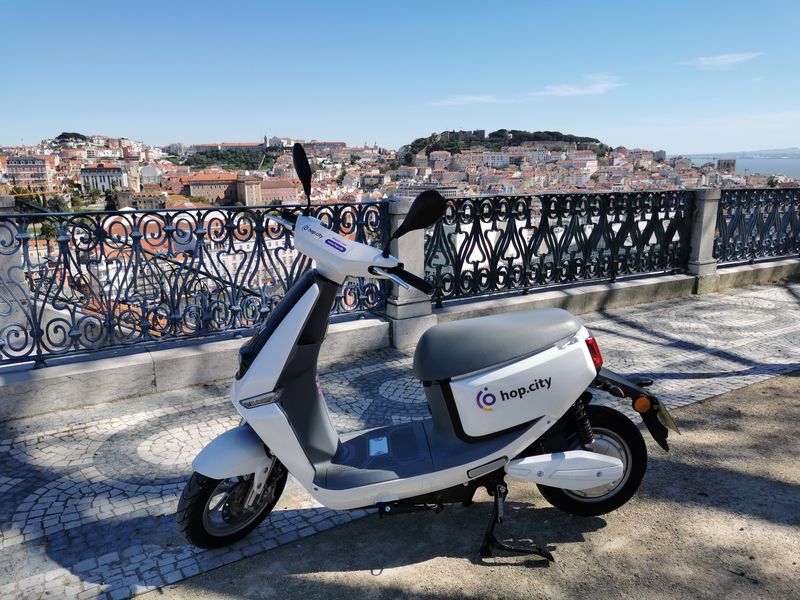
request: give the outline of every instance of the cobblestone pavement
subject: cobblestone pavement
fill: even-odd
[[[317,505],[292,479],[273,515],[243,541],[222,550],[201,550],[185,544],[174,519],[178,497],[191,469],[191,460],[205,443],[238,421],[221,384],[0,423],[0,598],[122,598],[197,574],[286,543],[301,544],[304,537],[366,515],[366,511],[333,511]],[[750,288],[586,315],[581,318],[595,331],[608,366],[619,372],[646,375],[656,380],[653,390],[674,408],[794,370],[800,362],[800,283]],[[421,386],[410,377],[411,352],[385,350],[344,362],[321,365],[321,380],[335,426],[342,432],[424,418],[427,413]],[[629,413],[628,407],[609,397],[601,400]]]

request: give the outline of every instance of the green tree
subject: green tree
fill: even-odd
[[[58,194],[46,198],[45,205],[48,210],[54,212],[69,212],[71,209],[71,205],[68,199],[64,195]]]
[[[57,235],[57,230],[54,224],[48,220],[42,222],[39,228],[39,233],[40,237],[46,239],[47,250],[47,254],[50,255],[52,250],[52,241]]]
[[[103,196],[102,192],[96,188],[90,187],[86,193],[86,196],[88,200],[88,204],[95,204],[100,201]]]
[[[778,183],[777,179],[774,175],[770,175],[767,180],[767,186],[772,188],[776,187]]]

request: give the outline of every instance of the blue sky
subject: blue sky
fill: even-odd
[[[798,38],[800,2],[675,1],[665,2],[472,2],[468,1],[336,2],[149,2],[27,2],[0,0],[2,74],[0,78],[0,144],[32,143],[65,130],[132,137],[152,144],[258,140],[263,133],[396,147],[416,137],[447,129],[501,129],[554,130],[596,137],[609,144],[665,149],[671,153],[695,153],[800,146],[800,45]]]

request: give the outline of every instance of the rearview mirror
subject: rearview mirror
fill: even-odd
[[[417,196],[413,202],[403,222],[391,236],[389,241],[400,237],[411,231],[427,228],[435,224],[444,214],[446,210],[447,202],[443,196],[438,192],[434,190],[426,190]],[[388,241],[383,253],[385,257],[389,255],[389,243]]]
[[[311,177],[312,175],[310,165],[304,149],[300,143],[295,143],[293,146],[292,153],[293,165],[297,175],[301,182],[306,196],[310,201],[311,187]]]

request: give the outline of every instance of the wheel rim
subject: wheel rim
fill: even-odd
[[[215,536],[227,536],[237,533],[252,523],[261,513],[264,508],[273,500],[277,477],[271,477],[267,483],[264,490],[251,506],[246,508],[244,504],[252,484],[253,474],[245,476],[237,476],[220,481],[209,497],[203,512],[203,524],[208,533]]]
[[[597,453],[612,457],[617,458],[623,463],[623,476],[611,483],[584,490],[562,490],[565,494],[583,502],[598,502],[608,499],[624,487],[630,476],[632,457],[631,450],[623,438],[613,431],[602,428],[593,428],[595,443],[592,450]]]

